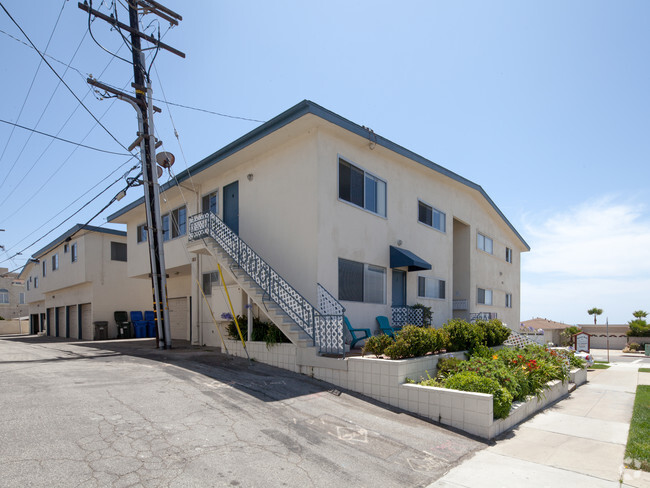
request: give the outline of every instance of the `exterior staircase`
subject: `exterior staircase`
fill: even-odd
[[[189,218],[188,248],[202,247],[215,257],[222,267],[229,269],[236,282],[259,307],[264,310],[271,320],[301,352],[298,356],[307,357],[322,354],[345,355],[345,348],[343,330],[343,318],[344,308],[326,289],[317,283],[319,309],[310,303],[259,256],[216,215],[212,213],[202,213]]]

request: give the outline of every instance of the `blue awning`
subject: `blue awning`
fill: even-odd
[[[390,268],[407,267],[409,271],[432,270],[432,265],[425,261],[410,251],[392,246],[390,246]]]

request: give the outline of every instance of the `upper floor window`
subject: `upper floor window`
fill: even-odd
[[[512,249],[507,247],[505,249],[505,258],[506,262],[511,263],[512,263]]]
[[[445,291],[446,287],[446,281],[428,277],[418,276],[418,297],[429,298],[441,299],[445,299],[446,295]]]
[[[219,272],[213,272],[203,273],[202,278],[202,285],[203,293],[207,296],[211,295],[212,289],[212,284],[219,282]]]
[[[42,263],[42,276],[45,277],[47,273],[47,261],[44,259]]]
[[[59,267],[59,258],[58,253],[52,256],[52,269],[53,271],[58,269]]]
[[[37,289],[39,285],[39,279],[40,278],[36,277],[34,279],[34,288]]]
[[[64,244],[64,254],[67,254],[69,251],[69,244],[65,243],[67,244]]]
[[[187,211],[185,205],[174,210],[170,213],[162,216],[163,237],[163,241],[167,241],[171,239],[179,237],[186,234],[187,218]]]
[[[512,308],[512,294],[508,293],[506,293],[505,298],[505,307],[508,308]]]
[[[21,305],[25,304],[25,294],[24,292],[20,292],[19,295],[19,304]]]
[[[418,221],[443,232],[446,232],[446,214],[420,201],[418,203]]]
[[[115,242],[111,242],[111,261],[122,261],[127,262],[127,247],[126,243]]]
[[[28,291],[30,290],[30,286],[31,278],[30,276],[30,281],[29,279],[26,283],[26,290]]]
[[[339,258],[338,262],[339,272],[339,299],[342,300],[381,304],[385,303],[386,291],[386,269],[382,267],[362,263]]]
[[[77,245],[77,243],[76,242],[71,245],[71,262],[76,262],[78,258]]]
[[[218,214],[218,190],[215,191],[203,196],[202,199],[202,212],[205,213],[209,212],[214,214]]]
[[[137,243],[146,242],[148,237],[146,224],[142,224],[138,226],[137,227]]]
[[[491,305],[492,305],[492,294],[493,296],[492,290],[488,289],[486,289],[478,288],[478,295],[477,300],[478,304]]]
[[[0,304],[9,304],[9,293],[7,289],[0,289]]]
[[[340,158],[339,160],[339,198],[353,204],[384,217],[386,216],[386,182],[372,175]]]
[[[477,248],[486,252],[493,255],[493,240],[485,235],[478,233],[477,236]]]

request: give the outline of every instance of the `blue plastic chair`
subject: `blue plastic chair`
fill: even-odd
[[[393,338],[395,337],[393,334],[401,329],[401,327],[397,328],[390,326],[388,318],[385,316],[377,316],[376,319],[380,329],[383,333]]]
[[[131,321],[133,325],[136,338],[143,338],[147,337],[147,323],[144,319],[143,315],[141,311],[131,311],[130,314]]]
[[[370,338],[372,335],[368,328],[362,329],[353,329],[347,317],[344,316],[344,321],[349,332],[352,338],[351,348],[354,348],[355,344],[360,341]],[[360,332],[364,333],[364,337],[357,337],[356,332]]]

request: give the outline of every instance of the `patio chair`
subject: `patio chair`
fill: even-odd
[[[360,341],[370,338],[372,335],[368,328],[360,329],[353,329],[347,317],[344,316],[344,321],[349,332],[352,338],[352,342],[350,346],[352,348],[354,348],[355,344]],[[365,335],[362,337],[358,337],[355,333],[362,333]]]
[[[389,323],[389,319],[385,316],[377,316],[376,319],[380,329],[383,333],[393,338],[395,338],[394,333],[402,329],[399,327],[391,327]]]

